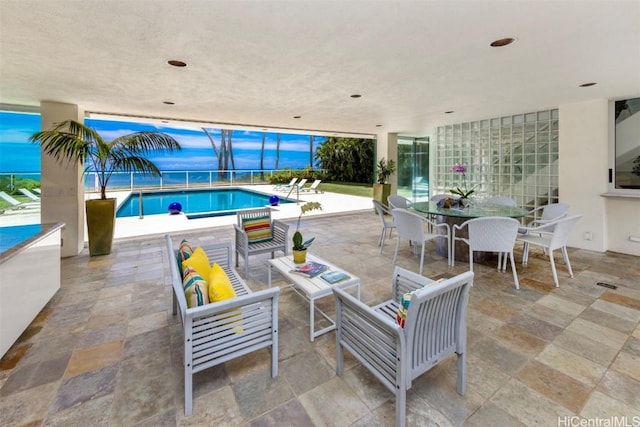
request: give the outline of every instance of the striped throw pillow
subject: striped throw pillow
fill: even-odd
[[[183,274],[182,262],[188,259],[192,255],[193,251],[192,247],[186,239],[183,239],[176,254],[177,262],[181,278]]]
[[[411,299],[414,295],[416,293],[421,290],[439,283],[445,280],[443,277],[418,289],[416,289],[410,292],[406,293],[401,297],[397,312],[396,320],[400,327],[405,328],[406,318]]]
[[[254,243],[269,241],[272,239],[271,226],[271,221],[270,216],[265,216],[261,217],[242,219],[242,226],[247,235],[249,244]]]
[[[396,320],[400,327],[404,328],[406,320],[406,317],[408,310],[411,298],[417,290],[406,293],[401,297],[397,312]]]
[[[208,292],[208,283],[198,274],[194,268],[190,267],[186,267],[184,271],[183,286],[188,307],[191,308],[204,305],[209,303]]]

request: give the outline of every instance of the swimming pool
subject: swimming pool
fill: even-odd
[[[262,207],[269,205],[269,195],[239,188],[226,188],[222,189],[187,190],[177,191],[142,192],[143,215],[168,214],[170,204],[176,202],[182,206],[182,211],[189,219],[236,214],[238,210]],[[120,218],[140,215],[139,207],[140,193],[136,192],[129,195],[117,210],[116,217]],[[292,202],[280,199],[279,204]]]

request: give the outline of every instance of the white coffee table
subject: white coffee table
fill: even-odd
[[[357,293],[357,298],[360,299],[360,279],[347,271],[332,264],[316,256],[311,255],[307,255],[307,260],[314,261],[329,266],[327,271],[342,271],[351,277],[331,285],[319,276],[310,278],[290,272],[298,266],[293,262],[292,255],[287,255],[268,260],[269,264],[268,281],[270,288],[271,286],[272,269],[275,269],[291,282],[290,287],[308,301],[310,305],[310,340],[313,342],[315,337],[335,329],[335,321],[325,313],[319,309],[318,310],[332,325],[316,331],[314,326],[315,300],[332,295],[332,287],[336,286],[342,289],[356,287]]]

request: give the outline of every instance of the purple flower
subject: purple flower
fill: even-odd
[[[463,165],[459,163],[455,164],[457,165],[452,166],[450,170],[455,173],[463,173],[463,175],[466,171],[466,167]]]
[[[458,195],[463,198],[467,198],[468,197],[475,192],[475,186],[470,190],[467,189],[466,174],[466,167],[459,162],[450,168],[451,171],[455,173],[462,173],[462,187],[457,187],[450,190],[451,193]]]

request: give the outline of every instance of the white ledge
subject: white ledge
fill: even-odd
[[[616,198],[621,198],[640,199],[640,192],[634,193],[622,193],[612,192],[609,192],[601,194],[601,197]]]

